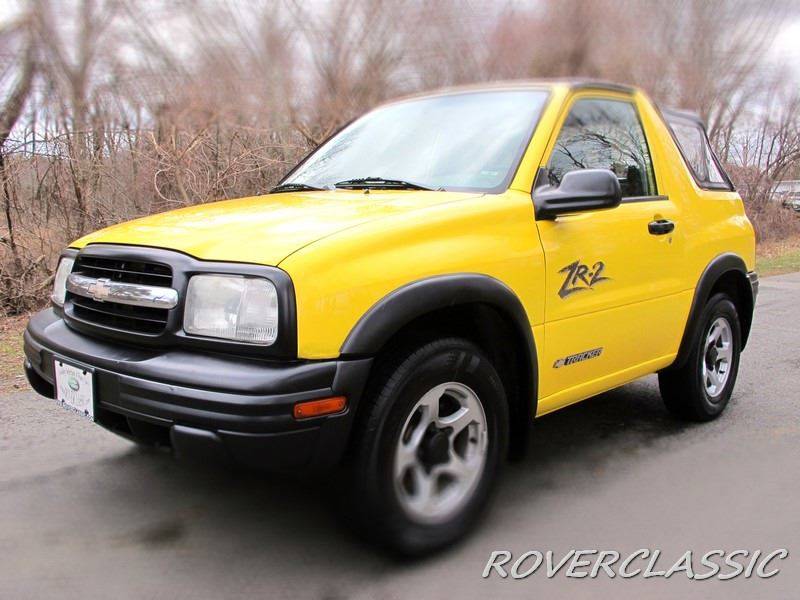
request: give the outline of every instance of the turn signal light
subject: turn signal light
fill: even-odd
[[[298,403],[293,406],[293,415],[295,419],[304,419],[343,412],[345,410],[347,403],[346,397],[342,396],[328,398]]]

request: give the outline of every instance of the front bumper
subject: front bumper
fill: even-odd
[[[249,466],[271,470],[321,469],[339,462],[345,450],[356,408],[369,372],[371,360],[273,361],[178,349],[165,350],[135,347],[90,337],[74,331],[50,308],[32,316],[24,335],[25,370],[32,387],[41,394],[54,398],[54,356],[94,370],[96,422],[114,432],[139,442],[169,446],[178,454],[206,458],[229,458]],[[340,395],[347,396],[347,409],[344,413],[297,421],[291,414],[296,402]]]

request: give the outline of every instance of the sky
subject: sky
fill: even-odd
[[[797,18],[792,21],[787,22],[782,28],[782,30],[774,42],[773,49],[773,53],[778,60],[785,60],[796,72],[800,80],[800,18]]]
[[[771,54],[777,66],[784,65],[795,74],[800,86],[800,11],[793,11],[792,18],[787,20],[773,42]],[[14,18],[24,5],[25,0],[0,0],[0,27]]]

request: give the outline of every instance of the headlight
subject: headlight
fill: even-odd
[[[227,339],[258,344],[269,345],[276,340],[278,332],[278,304],[277,291],[273,283],[263,278],[228,275],[195,275],[189,280],[184,316],[184,329],[187,334]]]
[[[73,268],[74,264],[74,258],[66,257],[62,257],[58,265],[54,279],[54,288],[51,297],[53,303],[62,307],[65,301],[67,279]]]

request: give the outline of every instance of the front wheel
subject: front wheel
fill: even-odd
[[[420,555],[451,543],[469,531],[485,506],[507,447],[508,410],[503,386],[493,365],[477,346],[461,338],[446,338],[397,352],[381,360],[380,371],[372,385],[360,423],[353,455],[354,494],[352,514],[363,532],[375,541],[405,555]]]
[[[709,421],[719,416],[724,410],[730,399],[738,372],[741,337],[740,323],[736,307],[727,295],[717,293],[708,301],[701,315],[701,333],[684,365],[678,369],[669,369],[659,373],[659,383],[661,394],[667,408],[679,418],[692,421]]]

